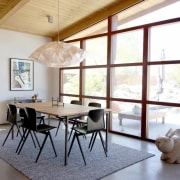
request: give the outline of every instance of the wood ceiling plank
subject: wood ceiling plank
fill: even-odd
[[[0,12],[0,25],[8,18],[14,14],[15,13],[27,3],[31,0],[10,0]]]
[[[86,28],[106,18],[111,15],[115,14],[120,11],[124,10],[130,7],[131,7],[136,4],[145,1],[143,0],[120,0],[122,1],[117,1],[114,3],[108,6],[101,9],[89,16],[82,19],[76,23],[75,23],[70,26],[72,28],[66,28],[60,31],[59,35],[60,39],[65,39],[65,38],[70,36],[84,29],[85,26]],[[57,38],[57,36],[56,36],[52,39],[56,40]]]
[[[172,1],[164,0],[157,0],[159,1],[151,0],[146,0],[142,3],[139,3],[138,6],[134,6],[133,5],[144,0],[89,0],[90,1],[82,0],[59,0],[59,26],[58,23],[58,0],[0,0],[0,28],[14,31],[21,32],[43,36],[48,37],[53,37],[57,38],[58,28],[60,29],[60,39],[62,40],[95,24],[107,18],[108,16],[113,15],[121,11],[120,15],[121,21],[126,20],[135,16],[139,10],[145,12],[150,6],[154,6],[160,4],[161,7],[164,2],[171,3],[174,1],[179,1],[177,0],[170,0]],[[48,23],[48,15],[53,16],[54,23]],[[126,11],[122,11],[130,6],[133,6]],[[138,11],[135,7],[141,7]]]

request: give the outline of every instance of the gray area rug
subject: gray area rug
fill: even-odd
[[[55,137],[53,133],[52,134],[58,156],[59,157],[54,157],[54,153],[51,145],[48,139],[41,155],[37,163],[34,162],[36,158],[38,151],[34,146],[30,137],[29,138],[19,156],[15,153],[19,138],[17,137],[13,140],[9,137],[3,148],[2,145],[5,135],[2,134],[0,137],[0,158],[1,158],[10,164],[29,178],[35,180],[74,180],[78,180],[82,179],[91,180],[100,179],[112,173],[122,169],[146,159],[155,155],[149,153],[140,151],[119,145],[110,143],[109,142],[108,157],[105,156],[101,143],[99,139],[96,140],[93,150],[90,153],[88,146],[89,138],[82,138],[81,141],[87,164],[85,167],[78,145],[76,140],[70,155],[68,159],[68,165],[64,167],[64,134],[62,133]],[[42,135],[38,135],[38,139],[42,140]]]

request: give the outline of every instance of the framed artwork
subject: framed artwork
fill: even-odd
[[[30,60],[24,59],[11,58],[10,61],[10,90],[13,91],[24,91],[33,90],[34,88],[34,62]]]

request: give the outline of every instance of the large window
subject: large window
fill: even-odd
[[[125,20],[119,18],[124,17],[119,14],[110,17],[102,23],[97,24],[85,31],[88,34],[79,33],[77,37],[81,39],[74,39],[72,43],[76,43],[86,50],[87,54],[86,58],[79,66],[59,69],[61,73],[60,86],[61,84],[60,96],[64,102],[69,102],[73,99],[80,99],[85,106],[90,102],[97,102],[101,103],[102,107],[112,108],[112,118],[110,122],[110,131],[121,134],[133,136],[141,138],[154,140],[160,135],[165,135],[170,128],[177,128],[180,124],[180,75],[179,71],[180,67],[180,58],[179,47],[180,37],[178,33],[180,32],[180,18],[176,15],[170,16],[170,12],[176,12],[176,8],[180,3],[175,6],[169,6],[172,11],[168,10],[169,14],[162,11],[150,13],[151,20],[150,22],[147,13],[142,18],[138,17],[134,17],[132,22],[131,16]],[[160,16],[154,16],[157,12]],[[167,10],[168,7],[161,10]]]

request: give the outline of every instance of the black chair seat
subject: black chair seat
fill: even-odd
[[[39,124],[38,126],[37,124],[37,127],[36,131],[39,132],[45,131],[49,131],[55,128],[56,128],[56,127],[45,124]]]
[[[77,131],[77,132],[82,134],[83,135],[87,134],[87,126],[82,126],[84,127],[75,127],[74,130]]]

